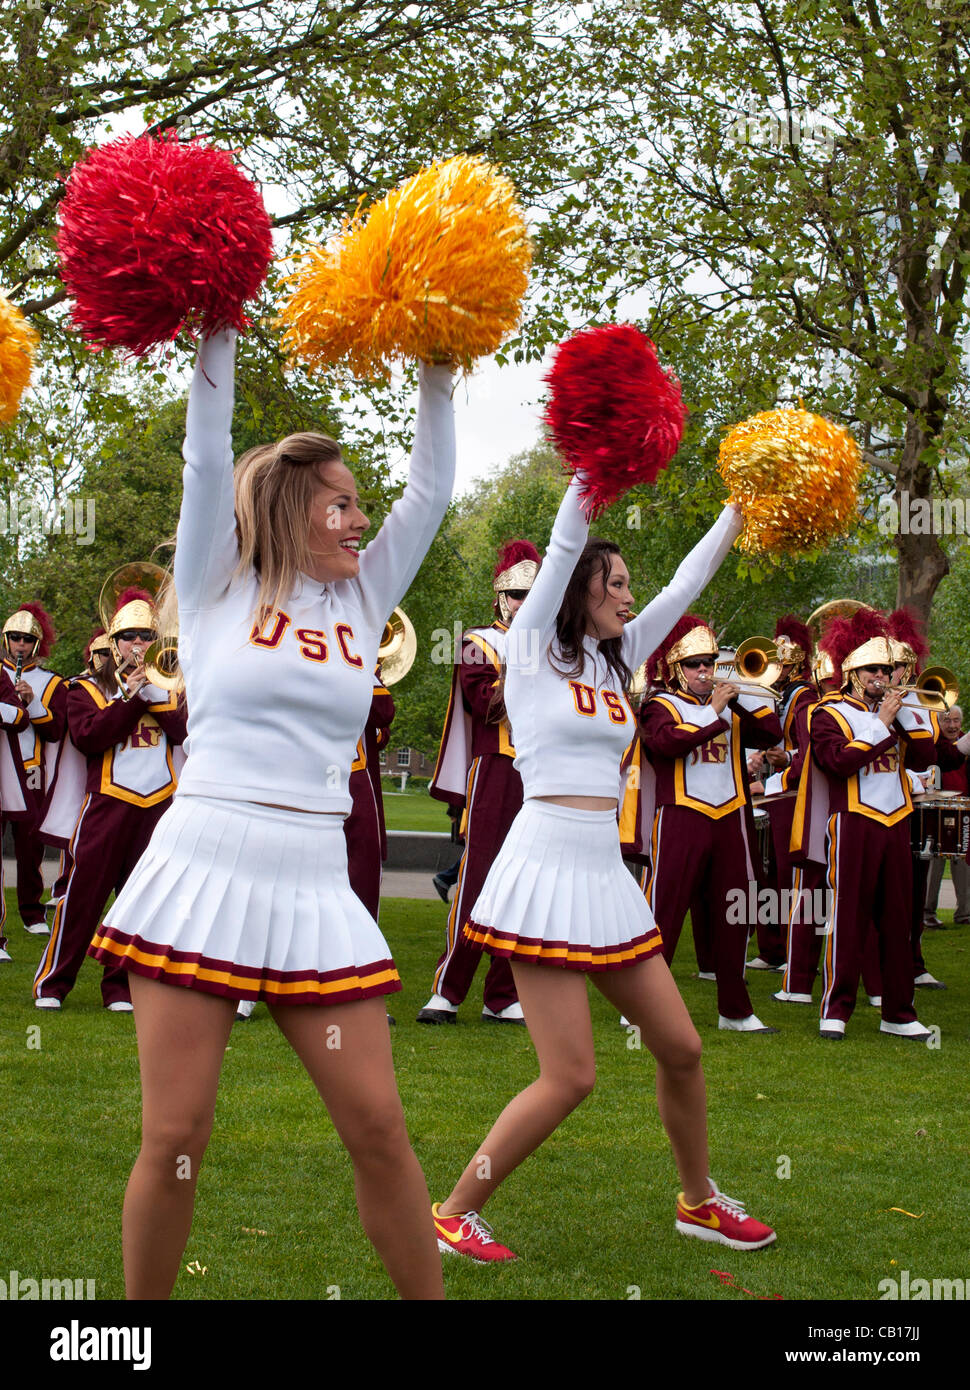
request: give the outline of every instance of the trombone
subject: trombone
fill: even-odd
[[[714,673],[713,686],[731,683],[737,685],[741,694],[755,695],[776,703],[781,697],[773,688],[783,669],[774,641],[764,637],[754,636],[743,641],[737,648],[732,662],[717,662]]]
[[[939,712],[943,712],[953,707],[959,698],[959,686],[954,672],[943,666],[928,667],[920,676],[914,684],[893,686],[890,682],[884,688],[883,693],[892,690],[916,694],[918,704],[925,708]]]

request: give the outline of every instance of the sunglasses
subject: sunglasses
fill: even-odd
[[[864,668],[865,671],[872,674],[879,674],[887,676],[891,676],[893,673],[893,667],[882,665],[876,666],[868,666]]]
[[[503,591],[508,599],[509,598],[522,601],[527,597],[529,591],[527,590],[516,589]]]
[[[17,640],[33,643],[38,639],[32,634],[28,634],[16,632],[8,632],[7,635],[8,640]]]
[[[681,663],[682,667],[687,670],[694,671],[706,667],[714,668],[716,662],[714,657],[700,657],[685,660]]]
[[[156,633],[151,630],[126,630],[117,634],[115,640],[133,642],[137,640],[141,640],[150,643],[156,639]]]

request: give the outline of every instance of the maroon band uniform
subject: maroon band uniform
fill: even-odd
[[[654,693],[640,708],[640,734],[656,776],[656,806],[651,843],[651,874],[646,893],[663,938],[665,960],[672,962],[685,915],[695,894],[702,893],[707,903],[717,985],[719,1015],[728,1021],[748,1018],[754,1011],[743,979],[748,932],[747,912],[731,912],[731,905],[747,901],[749,881],[756,877],[751,846],[755,842],[743,748],[770,748],[782,739],[781,727],[775,712],[762,702],[749,709],[744,695],[718,716],[707,703],[686,691]]]
[[[854,1009],[867,931],[873,921],[878,934],[882,981],[882,1016],[885,1023],[908,1024],[917,1020],[913,1002],[913,972],[908,909],[913,889],[909,818],[913,808],[906,768],[921,770],[933,763],[936,733],[928,713],[904,708],[889,729],[885,727],[865,701],[847,694],[820,702],[810,712],[809,729],[812,760],[809,776],[802,776],[792,835],[792,850],[805,850],[824,824],[825,885],[832,897],[824,941],[821,1030],[842,1032]]]
[[[464,936],[463,929],[492,865],[523,802],[522,779],[512,764],[515,754],[504,713],[493,710],[493,698],[502,666],[507,625],[498,619],[491,626],[463,633],[461,661],[455,668],[439,757],[429,794],[452,805],[465,805],[465,848],[448,919],[446,947],[436,966],[433,991],[457,1007],[466,997],[481,958],[481,948]],[[482,994],[485,1008],[496,1014],[518,1001],[509,960],[491,956]]]
[[[379,911],[382,864],[388,854],[378,751],[388,744],[390,727],[395,715],[395,705],[390,693],[375,676],[372,704],[351,770],[349,788],[353,804],[351,813],[344,821],[350,886],[375,920],[379,921]]]
[[[0,767],[0,785],[2,789],[3,819],[25,819],[29,813],[26,806],[16,761],[9,746],[5,744]],[[29,727],[29,716],[6,671],[0,667],[0,727],[12,735]],[[4,952],[4,958],[9,959],[5,951],[7,940],[4,931],[6,916],[5,896],[3,892],[2,859],[0,861],[0,951]]]
[[[42,866],[45,846],[38,833],[48,790],[50,772],[56,757],[56,746],[63,736],[66,725],[66,686],[61,677],[30,659],[23,663],[21,677],[34,689],[34,698],[28,708],[29,725],[18,732],[8,731],[8,737],[21,780],[28,814],[25,818],[9,819],[3,815],[2,826],[11,825],[17,866],[17,896],[20,915],[25,926],[43,926],[45,922],[44,889]],[[16,670],[16,661],[5,653],[2,659],[2,666],[12,681]]]
[[[88,760],[86,794],[70,846],[74,861],[65,892],[56,909],[51,935],[34,980],[34,999],[63,999],[70,992],[111,892],[120,890],[144,850],[159,819],[170,804],[176,781],[171,750],[184,742],[186,727],[185,708],[176,698],[149,686],[142,687],[148,699],[136,694],[126,701],[118,694],[108,699],[95,682],[83,679],[73,683],[68,693],[68,726],[73,743]],[[104,1006],[129,1000],[126,970],[121,965],[106,965],[101,987]]]

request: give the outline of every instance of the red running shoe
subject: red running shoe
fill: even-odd
[[[443,1217],[438,1214],[440,1204],[432,1204],[432,1214],[437,1234],[439,1251],[443,1253],[458,1253],[481,1263],[508,1261],[517,1259],[515,1253],[494,1240],[490,1228],[475,1211],[453,1216]]]
[[[685,1202],[683,1193],[678,1195],[675,1229],[683,1234],[693,1236],[708,1241],[721,1243],[735,1250],[752,1250],[762,1248],[776,1241],[776,1234],[772,1229],[748,1215],[743,1204],[720,1193],[713,1181],[709,1179],[712,1189],[711,1196],[699,1206],[691,1208]]]

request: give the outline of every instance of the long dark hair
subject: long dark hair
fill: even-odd
[[[590,588],[597,572],[601,575],[605,595],[613,557],[622,555],[619,546],[613,542],[594,537],[589,539],[577,563],[566,589],[556,622],[556,632],[559,648],[558,659],[550,646],[549,662],[557,673],[568,678],[579,678],[584,667],[583,639],[585,635]],[[622,637],[601,640],[597,648],[605,660],[609,671],[617,678],[624,690],[628,688],[633,674],[622,657]]]
[[[566,589],[556,622],[556,634],[560,652],[560,661],[554,658],[551,645],[548,653],[550,664],[556,673],[567,678],[578,678],[582,673],[585,661],[582,644],[585,633],[590,584],[598,570],[603,579],[604,593],[611,568],[611,556],[622,555],[619,546],[612,542],[592,537],[581,554]],[[598,645],[599,653],[604,657],[609,671],[616,676],[624,690],[628,690],[634,676],[622,657],[622,637],[602,640]],[[487,722],[500,722],[507,717],[504,704],[505,683],[507,667],[504,661],[486,715]]]

